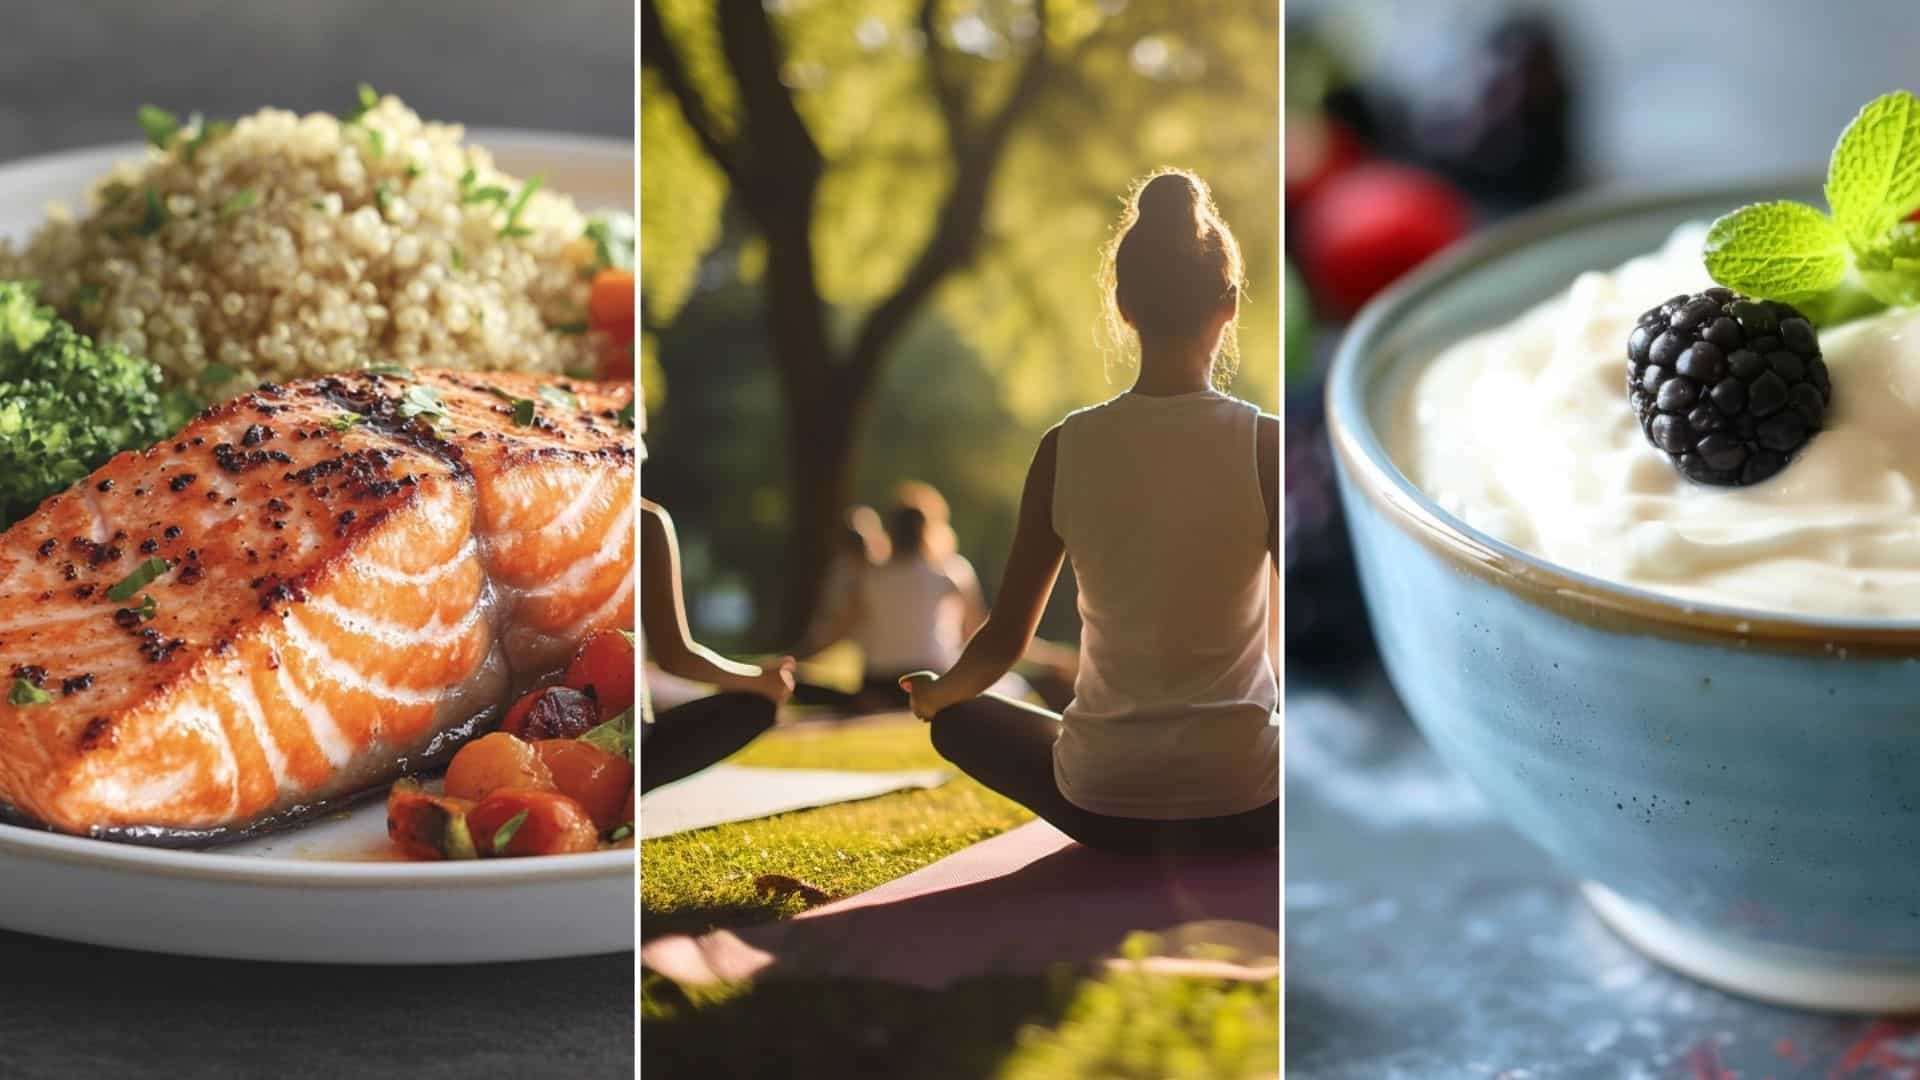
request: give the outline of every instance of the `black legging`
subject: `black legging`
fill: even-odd
[[[940,711],[931,721],[932,744],[942,756],[987,787],[1023,805],[1083,845],[1113,852],[1201,854],[1257,851],[1279,846],[1279,799],[1259,808],[1230,816],[1174,820],[1142,819],[1097,814],[1074,805],[1059,792],[1053,772],[1053,746],[1059,734],[1060,719],[1055,713],[993,695],[987,695]]]
[[[640,792],[646,791],[693,774],[735,753],[774,725],[776,706],[767,697],[747,692],[729,692],[706,697],[658,712],[643,732],[639,755]]]
[[[848,712],[880,712],[906,709],[909,699],[907,693],[898,686],[898,676],[885,677],[877,676],[865,678],[859,691],[849,692],[808,682],[797,683],[790,703],[797,705],[813,705],[833,707]]]

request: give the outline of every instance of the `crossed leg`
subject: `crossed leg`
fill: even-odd
[[[639,753],[640,792],[689,776],[733,754],[774,725],[776,708],[771,700],[753,693],[728,692],[699,699],[661,711],[647,727]]]
[[[1059,791],[1054,778],[1052,752],[1061,720],[1055,713],[1000,697],[988,695],[941,710],[931,721],[933,745],[941,755],[987,787],[1019,803],[1085,846],[1116,852],[1202,854],[1253,851],[1277,847],[1279,840],[1279,800],[1248,812],[1220,817],[1178,820],[1141,819],[1097,814],[1072,804]]]

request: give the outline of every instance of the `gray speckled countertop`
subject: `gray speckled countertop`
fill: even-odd
[[[1578,897],[1571,879],[1492,815],[1470,786],[1433,756],[1377,670],[1329,684],[1290,670],[1287,700],[1286,1017],[1288,1076],[1319,1080],[1541,1080],[1566,1077],[1681,1078],[1688,1080],[1920,1079],[1920,1021],[1886,1022],[1794,1012],[1736,999],[1654,966],[1612,935]]]
[[[633,127],[633,6],[625,0],[546,0],[537,4],[468,0],[455,4],[384,0],[217,2],[210,0],[87,0],[76,3],[8,3],[0,36],[0,163],[59,149],[140,138],[133,111],[143,102],[216,116],[236,116],[269,104],[304,110],[345,108],[360,81],[400,94],[425,115],[476,125],[553,129],[631,138]],[[633,1071],[633,958],[631,954],[538,963],[418,969],[331,968],[193,960],[113,951],[0,933],[0,1076],[12,1080],[83,1077],[409,1077],[628,1077]]]

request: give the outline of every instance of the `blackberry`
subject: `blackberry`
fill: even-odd
[[[1643,314],[1627,340],[1629,396],[1648,442],[1671,458],[1679,472],[1696,482],[1729,486],[1752,485],[1777,474],[1822,427],[1831,392],[1829,375],[1810,321],[1788,303],[1754,300],[1717,286],[1698,294],[1676,296]]]

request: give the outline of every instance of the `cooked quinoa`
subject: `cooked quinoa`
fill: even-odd
[[[595,245],[583,236],[586,220],[570,200],[498,171],[484,148],[463,144],[461,126],[425,122],[396,98],[367,96],[364,112],[351,119],[267,109],[225,126],[193,123],[168,137],[164,126],[143,161],[121,165],[93,188],[88,214],[77,219],[58,209],[21,250],[0,240],[0,279],[40,280],[42,298],[82,329],[157,363],[173,385],[215,388],[388,363],[416,366],[561,372],[594,368],[594,343],[580,333]]]

